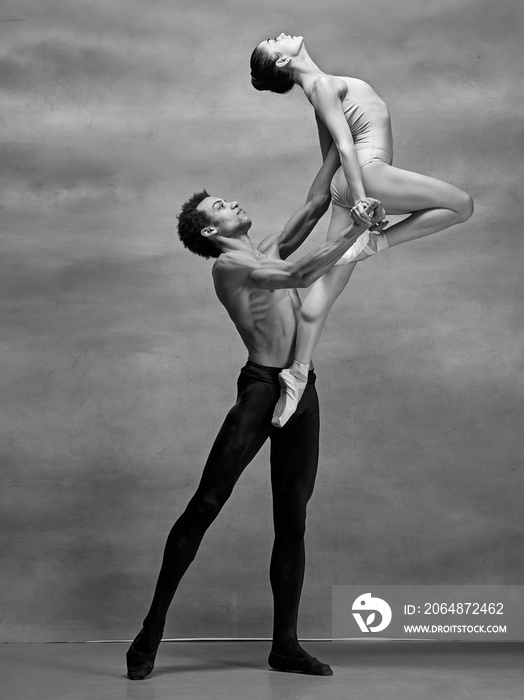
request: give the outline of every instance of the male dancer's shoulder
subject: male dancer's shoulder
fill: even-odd
[[[248,277],[252,270],[258,268],[260,264],[255,257],[248,252],[244,251],[227,251],[219,256],[213,266],[212,273],[215,283],[238,285],[242,280]]]

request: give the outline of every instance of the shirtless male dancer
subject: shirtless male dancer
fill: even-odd
[[[252,221],[236,202],[209,195],[205,190],[194,195],[185,203],[179,216],[178,233],[184,245],[200,256],[217,258],[212,271],[217,296],[228,312],[248,351],[248,360],[239,375],[237,402],[228,413],[209,454],[198,488],[169,534],[152,603],[141,629],[127,653],[128,679],[140,681],[151,673],[162,636],[166,615],[180,580],[194,558],[206,530],[217,516],[240,476],[268,438],[271,442],[271,475],[275,537],[270,566],[270,579],[274,601],[273,643],[268,662],[272,669],[318,675],[332,675],[332,669],[300,648],[297,637],[297,618],[305,564],[304,542],[306,506],[312,493],[318,464],[319,411],[314,372],[310,370],[306,389],[297,411],[282,430],[271,426],[272,414],[280,393],[278,374],[292,360],[301,303],[296,288],[307,288],[334,264],[366,229],[354,223],[323,245],[292,263],[285,260],[305,240],[329,205],[329,185],[338,163],[338,153],[332,149],[311,186],[305,205],[294,214],[281,232],[267,237],[256,248],[248,234]],[[373,219],[380,203],[369,199],[370,213]]]

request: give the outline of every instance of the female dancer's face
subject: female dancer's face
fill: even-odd
[[[278,56],[294,57],[298,55],[304,43],[304,40],[302,36],[291,36],[283,33],[275,38],[269,38],[260,44],[259,43],[259,48],[263,48],[267,51]]]

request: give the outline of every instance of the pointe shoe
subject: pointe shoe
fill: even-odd
[[[309,655],[302,657],[291,658],[271,652],[268,658],[268,665],[275,670],[285,672],[297,672],[309,675],[332,676],[333,672],[330,666]]]
[[[358,262],[389,248],[389,244],[386,233],[381,228],[374,231],[367,232],[369,236],[367,244],[363,247],[362,251],[354,261]],[[383,222],[384,225],[390,222]]]
[[[143,628],[132,643],[126,654],[127,668],[127,677],[131,680],[143,680],[152,672],[159,645],[163,634],[157,635],[150,634],[158,637],[158,642],[154,651],[147,653],[137,651],[135,648],[136,643],[140,641],[147,633]]]
[[[278,374],[278,379],[281,389],[281,395],[275,407],[272,419],[272,425],[279,428],[283,427],[296,411],[298,404],[307,385],[307,376],[298,375],[288,369],[284,369]]]
[[[382,233],[389,223],[389,221],[387,220],[382,220],[378,222],[369,227],[369,231],[371,232],[378,233],[378,234]]]

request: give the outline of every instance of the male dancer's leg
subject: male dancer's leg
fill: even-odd
[[[284,671],[297,671],[314,675],[332,675],[331,668],[312,657],[299,646],[297,634],[297,619],[305,567],[305,552],[304,541],[307,504],[313,492],[318,463],[319,418],[318,399],[313,383],[308,383],[296,413],[283,428],[272,428],[271,439],[271,471],[273,498],[273,514],[275,537],[270,569],[270,577],[274,600],[274,621],[272,650],[268,660],[273,669]],[[314,375],[310,372],[310,382]]]
[[[193,560],[205,533],[229,497],[240,475],[258,452],[269,435],[271,427],[271,416],[279,391],[278,383],[270,383],[256,380],[243,370],[238,381],[238,401],[228,414],[216,438],[203,471],[200,483],[185,511],[175,523],[167,539],[163,560],[152,603],[141,630],[128,652],[128,677],[134,680],[143,680],[152,670],[157,649],[160,642],[167,613],[180,580]]]

